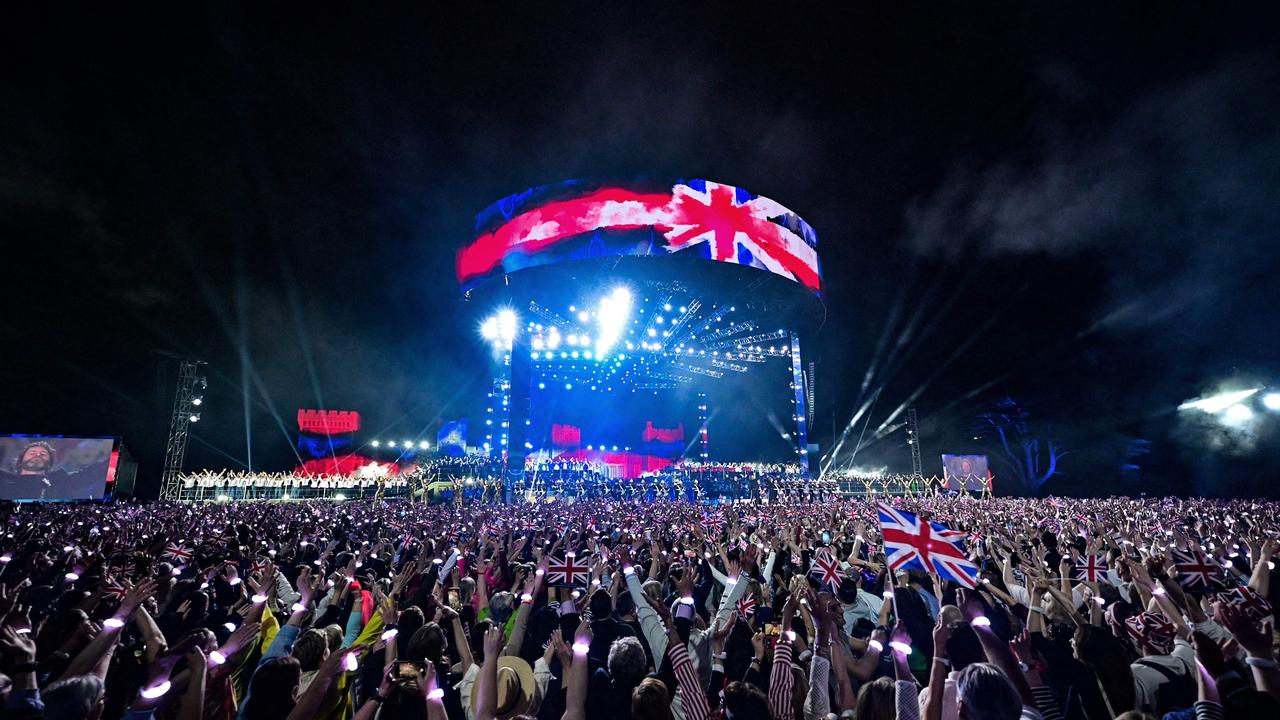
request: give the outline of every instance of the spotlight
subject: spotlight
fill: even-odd
[[[387,445],[391,448],[395,448],[397,444],[396,443],[395,441],[388,441]]]
[[[375,440],[371,442],[372,447],[376,448],[380,447],[380,441],[376,440]]]
[[[515,312],[507,307],[498,312],[497,320],[499,335],[500,339],[509,344],[513,341],[516,333],[518,319]]]
[[[1185,402],[1178,406],[1179,410],[1197,409],[1211,414],[1220,412],[1233,406],[1257,393],[1259,388],[1229,392]]]
[[[192,399],[192,404],[195,406],[199,406],[203,403],[203,398],[199,396]]]
[[[194,413],[189,416],[189,421],[193,423],[200,421],[200,413]]]
[[[585,323],[589,321],[590,315],[585,311],[580,311],[577,316],[579,321]]]
[[[480,331],[483,338],[491,342],[497,339],[499,334],[498,323],[497,317],[489,317],[482,323]]]
[[[1267,409],[1274,411],[1280,411],[1280,393],[1273,392],[1263,396],[1262,403]]]
[[[403,446],[408,450],[413,448],[413,443],[411,440],[407,440],[403,442]]]
[[[429,447],[429,442],[424,440],[419,442],[419,448],[422,449],[428,449]]]

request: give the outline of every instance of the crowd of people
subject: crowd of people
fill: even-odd
[[[978,575],[967,580],[936,564],[892,567],[903,530],[883,529],[875,502],[857,499],[790,504],[584,501],[512,505],[387,502],[22,504],[0,506],[0,688],[4,718],[332,719],[419,718],[462,720],[537,718],[816,720],[834,716],[870,720],[1015,720],[1020,718],[1277,717],[1280,713],[1272,575],[1280,534],[1280,506],[1269,502],[1161,499],[985,499],[937,496],[889,499],[890,506],[939,524],[919,542],[943,555],[958,530]]]

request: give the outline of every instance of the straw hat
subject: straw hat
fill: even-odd
[[[533,669],[525,660],[514,656],[503,656],[498,659],[497,668],[497,693],[496,716],[498,720],[505,720],[528,711],[532,704],[536,687]],[[477,695],[480,688],[480,683],[477,678],[471,689],[471,708],[477,707]]]

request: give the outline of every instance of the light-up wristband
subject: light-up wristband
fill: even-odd
[[[353,672],[357,670],[359,665],[355,653],[348,653],[345,659],[345,667],[347,671]]]
[[[171,684],[169,680],[165,680],[159,684],[151,687],[145,688],[140,691],[140,696],[145,699],[155,699],[161,697],[170,690]]]
[[[589,647],[588,643],[576,642],[572,646],[573,654],[584,656],[589,652]]]
[[[972,619],[970,625],[976,627],[991,627],[991,621],[984,616],[979,616]]]
[[[910,655],[912,651],[911,647],[908,643],[897,641],[891,641],[889,644],[894,651],[904,655]]]
[[[883,644],[879,641],[874,639],[868,640],[868,647],[871,651],[878,652],[882,652],[884,648]]]
[[[103,621],[103,628],[116,629],[121,628],[126,624],[123,620],[117,617],[110,617]]]

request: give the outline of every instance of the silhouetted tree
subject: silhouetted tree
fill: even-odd
[[[1067,452],[1059,448],[1052,436],[1051,429],[1046,427],[1042,433],[1035,428],[1026,409],[1009,396],[992,403],[989,409],[976,417],[975,437],[994,442],[997,449],[993,459],[1009,469],[1026,490],[1035,493],[1052,477],[1057,474],[1059,461]]]

